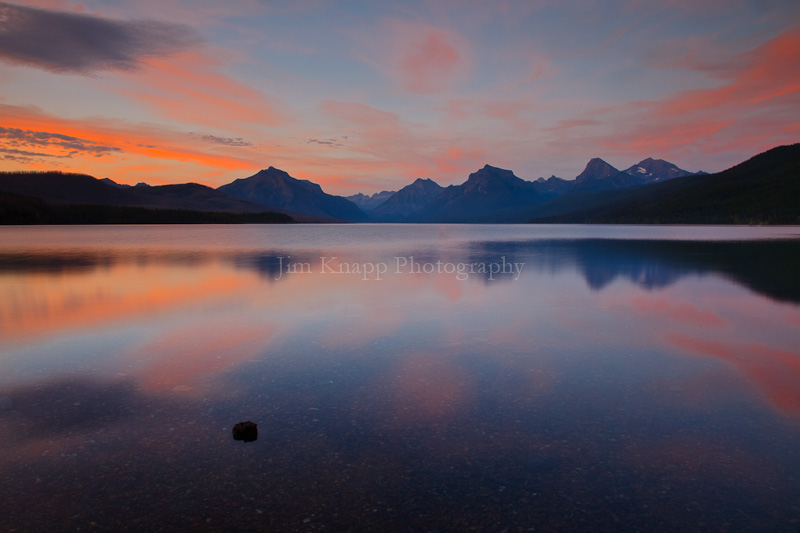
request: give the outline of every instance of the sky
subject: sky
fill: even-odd
[[[133,184],[199,183],[216,187],[272,166],[320,184],[327,193],[341,195],[396,190],[419,178],[431,178],[442,185],[459,184],[485,164],[507,169],[527,180],[554,175],[571,180],[596,156],[622,170],[648,157],[666,159],[689,171],[719,172],[774,146],[800,142],[800,1],[691,0],[515,1],[429,0],[386,1],[268,0],[33,0],[0,4],[0,170],[63,170]]]

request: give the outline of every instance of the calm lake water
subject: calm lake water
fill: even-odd
[[[628,227],[616,226],[296,225],[284,226],[0,227],[0,526],[3,530],[434,531],[798,531],[800,527],[800,227]],[[258,423],[257,441],[233,441],[232,426],[246,419]]]

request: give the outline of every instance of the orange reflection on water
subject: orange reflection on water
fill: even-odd
[[[109,266],[97,267],[88,272],[33,273],[17,277],[9,277],[0,281],[0,321],[3,325],[3,335],[6,340],[15,340],[73,330],[109,322],[151,315],[178,307],[196,304],[232,292],[243,291],[259,283],[257,276],[234,272],[216,263],[211,263],[201,268],[189,266],[154,264],[143,266],[132,263],[117,263]]]
[[[713,311],[702,309],[691,303],[684,301],[676,301],[667,297],[662,297],[640,294],[632,298],[631,307],[635,310],[644,313],[651,313],[674,322],[687,322],[695,325],[708,327],[725,326],[729,323]]]
[[[137,359],[146,358],[140,368],[133,370],[139,377],[144,389],[154,391],[171,390],[175,392],[190,391],[205,377],[216,375],[252,358],[261,352],[274,333],[274,328],[266,326],[232,326],[222,327],[214,323],[204,323],[181,329],[170,330],[165,334],[136,348],[128,357]]]
[[[444,419],[465,408],[471,402],[475,401],[473,378],[453,359],[435,353],[407,355],[399,360],[388,376],[388,396],[392,402],[394,415],[401,425],[433,422]]]
[[[675,488],[674,483],[690,482],[699,478],[712,480],[716,483],[726,486],[744,487],[755,492],[767,486],[772,491],[788,489],[781,473],[773,462],[759,454],[732,446],[726,443],[696,435],[685,435],[677,434],[670,436],[661,435],[657,438],[646,438],[626,439],[620,455],[627,464],[634,465],[639,471],[644,472],[653,480],[672,479],[671,483],[654,483],[649,489],[655,491],[663,491],[662,495]]]
[[[698,355],[712,357],[725,361],[733,366],[738,372],[749,380],[773,406],[782,412],[796,416],[800,415],[800,352],[774,348],[759,344],[740,345],[728,342],[712,341],[676,334],[668,334],[666,341],[682,350]]]

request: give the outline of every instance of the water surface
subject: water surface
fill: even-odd
[[[0,228],[0,527],[19,530],[86,529],[315,530],[451,531],[456,530],[663,530],[798,531],[800,522],[800,227],[717,227],[387,225],[141,226]],[[247,419],[258,423],[258,441],[245,443],[231,439],[232,425]]]

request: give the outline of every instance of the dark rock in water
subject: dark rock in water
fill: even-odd
[[[251,442],[257,440],[257,424],[250,421],[247,421],[238,423],[234,426],[232,431],[234,440],[242,440],[245,442]]]

